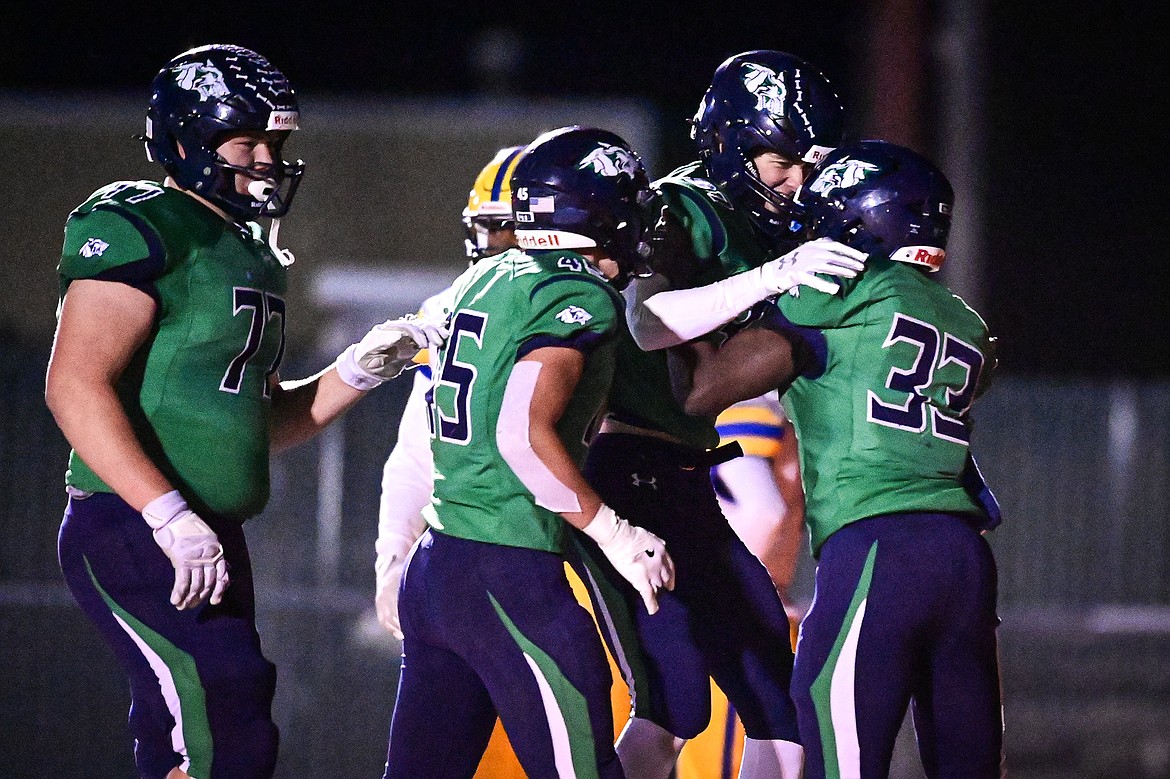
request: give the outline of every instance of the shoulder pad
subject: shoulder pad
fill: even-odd
[[[141,180],[139,181],[117,181],[96,190],[76,211],[87,212],[97,208],[112,206],[132,207],[165,194],[165,188],[156,182]]]

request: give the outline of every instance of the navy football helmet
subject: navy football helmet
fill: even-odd
[[[773,50],[752,50],[727,58],[717,69],[692,121],[691,133],[711,180],[725,191],[735,205],[745,209],[758,229],[771,238],[785,238],[800,227],[790,197],[765,186],[752,160],[760,151],[773,151],[793,160],[813,165],[842,141],[844,108],[826,77],[810,64],[791,54]],[[780,213],[766,209],[766,203],[774,206]]]
[[[236,219],[250,219],[260,216],[278,218],[287,213],[304,170],[303,161],[292,163],[280,159],[280,148],[289,132],[298,128],[299,109],[295,94],[284,75],[263,57],[248,49],[233,45],[213,44],[192,49],[173,58],[152,81],[145,136],[140,137],[145,142],[148,159],[160,163],[179,185],[215,203]],[[229,164],[215,151],[227,134],[242,131],[279,132],[280,141],[273,150],[277,162],[244,167]],[[234,174],[242,174],[254,180],[246,196],[236,192]]]
[[[928,159],[908,148],[884,141],[868,140],[839,147],[818,164],[797,195],[797,203],[805,209],[810,237],[833,239],[865,252],[916,265],[932,272],[940,269],[945,259],[945,248],[951,224],[954,194],[951,184],[941,170]]]
[[[516,164],[511,181],[513,207],[518,245],[526,249],[584,248],[599,247],[618,263],[622,276],[615,281],[621,286],[634,273],[640,272],[642,261],[639,250],[644,228],[643,206],[650,196],[649,179],[641,159],[620,136],[608,131],[574,125],[547,132],[528,145]]]

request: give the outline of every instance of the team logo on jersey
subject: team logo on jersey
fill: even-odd
[[[761,110],[774,117],[781,117],[785,115],[785,103],[787,96],[787,89],[782,78],[776,71],[756,63],[747,62],[742,65],[742,74],[744,86],[756,99],[756,109]]]
[[[712,183],[704,179],[689,177],[683,177],[683,181],[703,192],[704,195],[714,202],[729,208],[733,207],[731,203],[723,192]]]
[[[606,177],[612,177],[624,174],[634,178],[639,167],[636,157],[630,152],[622,147],[611,144],[601,143],[598,147],[588,154],[576,167],[582,170],[592,168],[593,172]]]
[[[567,324],[581,324],[588,323],[594,316],[582,308],[571,304],[570,306],[556,314],[555,318],[560,321]]]
[[[90,237],[79,250],[79,254],[84,257],[89,258],[97,256],[100,257],[109,247],[108,243],[96,237]]]
[[[833,189],[852,187],[864,180],[870,174],[878,171],[879,167],[872,163],[846,158],[824,168],[810,187],[810,191],[822,195]]]
[[[180,88],[199,92],[201,102],[213,98],[226,97],[229,93],[222,73],[210,60],[206,62],[196,62],[183,64],[177,68],[176,82]]]

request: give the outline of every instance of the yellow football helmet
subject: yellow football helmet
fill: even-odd
[[[467,206],[462,213],[462,221],[467,235],[465,245],[468,258],[473,262],[501,251],[514,245],[514,237],[508,236],[506,242],[501,243],[499,235],[492,236],[494,232],[511,229],[514,225],[511,201],[510,178],[524,146],[512,146],[500,149],[486,166],[479,173],[470,192]]]

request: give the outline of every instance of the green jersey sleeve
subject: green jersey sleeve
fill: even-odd
[[[670,216],[679,223],[690,242],[690,249],[696,258],[718,258],[727,246],[727,234],[721,219],[713,206],[693,186],[687,187],[680,181],[663,181],[658,184],[658,197],[655,205],[659,211],[665,207]]]
[[[147,283],[161,275],[165,268],[166,252],[152,230],[129,214],[113,208],[97,208],[84,212],[76,212],[67,220],[59,270],[62,279],[98,279],[123,281],[133,284]]]
[[[853,290],[857,287],[858,279],[847,279],[836,278],[832,280],[840,285],[839,291],[831,295],[805,286],[797,287],[798,295],[784,294],[777,299],[776,305],[787,320],[793,324],[801,327],[830,328],[840,327],[847,322],[869,302],[864,295],[852,295]]]

